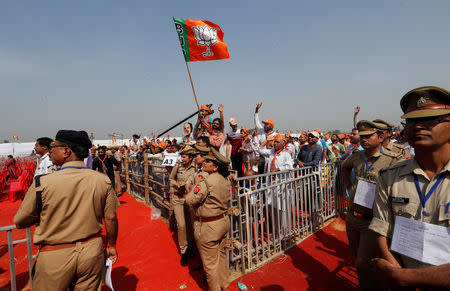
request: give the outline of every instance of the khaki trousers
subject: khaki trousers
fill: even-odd
[[[365,220],[354,216],[352,212],[346,215],[346,230],[350,248],[355,258],[355,263],[358,275],[359,285],[361,290],[384,290],[378,280],[377,280],[372,268],[371,259],[376,257],[376,233],[368,229],[370,222],[369,220]]]
[[[118,193],[122,193],[121,185],[122,183],[120,177],[120,172],[118,171],[114,171],[115,181],[115,192]]]
[[[66,291],[70,288],[70,290],[98,290],[102,280],[103,268],[105,261],[102,238],[96,238],[83,244],[79,243],[74,247],[51,251],[39,252],[36,259],[35,266],[35,272],[33,276],[33,289],[39,291],[43,290]]]
[[[192,221],[191,212],[188,207],[185,203],[185,198],[179,198],[177,195],[171,194],[170,200],[172,205],[173,213],[174,213],[177,224],[178,245],[181,254],[185,254],[189,246],[189,242],[192,243]]]
[[[198,221],[194,221],[194,235],[196,240],[200,255],[207,278],[207,280],[209,291],[225,290],[229,290],[228,273],[228,263],[225,249],[224,248],[223,242],[226,237],[229,230],[230,224],[228,216],[225,216],[224,218],[214,221],[202,223]]]

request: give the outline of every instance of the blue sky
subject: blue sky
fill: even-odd
[[[82,129],[94,132],[97,138],[104,138],[113,131],[129,136],[134,132],[146,135],[163,130],[196,109],[172,18],[208,19],[221,26],[232,58],[228,60],[189,63],[200,103],[224,104],[225,119],[234,116],[243,126],[252,127],[255,103],[262,100],[261,117],[274,119],[276,129],[333,129],[350,130],[354,105],[361,105],[360,119],[382,118],[399,124],[401,112],[398,102],[404,93],[416,87],[430,84],[450,88],[450,56],[449,19],[450,1],[406,1],[88,1],[0,1],[0,85],[1,91],[0,140],[10,139],[16,132],[22,141],[31,141],[40,136],[54,136],[58,129]],[[171,136],[181,133],[176,129]]]

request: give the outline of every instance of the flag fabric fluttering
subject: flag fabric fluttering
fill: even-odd
[[[19,138],[17,134],[14,134],[13,137],[14,140],[18,140]]]
[[[223,39],[224,33],[218,25],[212,22],[205,20],[201,20],[181,19],[173,18],[180,42],[181,46],[186,62],[215,60],[222,59],[226,59],[230,58],[227,46]]]

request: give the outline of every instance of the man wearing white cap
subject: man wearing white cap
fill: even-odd
[[[242,165],[243,161],[242,152],[239,150],[242,144],[242,138],[240,133],[240,129],[238,128],[238,124],[235,118],[231,117],[229,121],[229,124],[232,130],[227,133],[226,144],[226,157],[230,159],[232,164],[233,169],[237,171],[239,177],[242,177]]]

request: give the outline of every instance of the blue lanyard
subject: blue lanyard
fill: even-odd
[[[374,164],[377,160],[377,159],[373,162],[372,163],[369,167],[368,164],[368,159],[365,160],[366,168],[366,178],[368,174],[371,168],[372,168]]]
[[[380,148],[381,153],[384,153],[383,147]]]
[[[446,173],[442,173],[439,177],[438,179],[427,194],[424,196],[420,188],[418,177],[415,173],[414,176],[414,180],[417,192],[418,192],[421,202],[423,210],[423,215],[426,215],[426,210],[425,212],[426,204],[427,200],[428,200],[439,185],[442,181],[443,180]]]
[[[88,167],[71,166],[70,166],[65,166],[67,167],[63,167],[57,170],[58,171],[66,169],[74,168],[75,169],[88,169]]]

